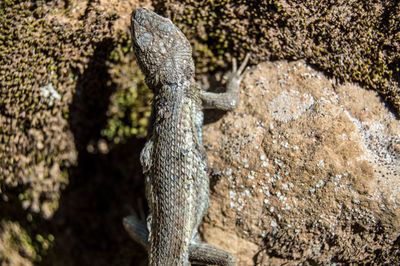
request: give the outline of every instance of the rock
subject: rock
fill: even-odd
[[[310,263],[323,264],[339,262],[351,263],[372,262],[385,263],[399,261],[400,219],[400,122],[387,109],[374,91],[368,91],[349,83],[341,84],[314,70],[301,61],[293,62],[279,61],[260,64],[249,70],[242,83],[241,103],[235,111],[226,113],[223,118],[204,127],[205,144],[208,149],[209,164],[213,171],[210,207],[202,229],[205,240],[224,248],[235,255],[239,265],[248,265],[255,261],[257,265],[292,263]],[[221,227],[229,237],[221,240],[221,235],[212,232]],[[244,253],[240,247],[252,246]]]

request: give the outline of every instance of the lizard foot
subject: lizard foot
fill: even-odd
[[[232,61],[232,73],[230,77],[230,81],[234,79],[239,85],[244,76],[244,71],[246,67],[250,57],[250,53],[247,53],[244,60],[239,67],[239,70],[237,67],[237,62],[236,58],[233,58]]]
[[[214,108],[224,110],[232,110],[236,108],[239,104],[240,84],[242,79],[243,79],[246,66],[250,57],[250,54],[247,54],[244,60],[238,70],[237,66],[237,62],[235,58],[233,58],[232,65],[232,72],[229,77],[226,87],[226,92],[222,93],[217,93],[202,91],[200,96],[203,101],[203,106],[206,108]]]

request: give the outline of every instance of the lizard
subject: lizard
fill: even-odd
[[[145,82],[155,95],[152,104],[152,111],[150,115],[147,141],[140,155],[140,159],[145,177],[146,196],[149,207],[149,215],[146,222],[140,221],[134,214],[123,219],[123,225],[133,239],[145,247],[149,256],[149,265],[189,265],[193,264],[236,265],[235,258],[229,253],[199,240],[198,228],[209,205],[209,178],[207,174],[206,153],[202,140],[203,108],[216,108],[229,111],[236,108],[239,101],[239,88],[249,56],[248,54],[238,69],[236,60],[231,61],[233,70],[228,80],[226,92],[216,93],[204,91],[194,78],[195,72],[191,45],[180,29],[169,20],[144,7],[138,7],[131,13],[131,31],[133,48],[137,62],[145,76]]]

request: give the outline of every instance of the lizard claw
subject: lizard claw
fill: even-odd
[[[237,71],[237,61],[235,57],[233,57],[232,62],[232,73],[238,72]]]
[[[246,67],[250,57],[250,53],[247,53],[244,60],[237,71],[238,75],[242,75],[243,72]]]
[[[232,76],[236,78],[239,83],[240,83],[244,75],[244,71],[246,67],[250,57],[250,53],[247,53],[244,60],[241,64],[238,70],[237,66],[237,62],[236,58],[233,58],[232,61]]]
[[[245,68],[247,64],[250,57],[250,53],[247,53],[244,60],[240,66],[238,70],[237,67],[237,62],[236,58],[233,58],[232,61],[232,72],[235,73],[240,76]]]

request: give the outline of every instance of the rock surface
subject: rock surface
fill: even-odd
[[[400,220],[400,123],[385,107],[375,92],[365,90],[351,83],[340,84],[316,71],[301,61],[294,62],[278,61],[258,65],[249,70],[242,84],[241,102],[237,110],[228,113],[221,119],[204,127],[205,144],[208,149],[209,161],[212,172],[211,204],[202,229],[205,240],[232,252],[239,261],[239,265],[260,265],[303,262],[322,264],[338,262],[399,262]]]

